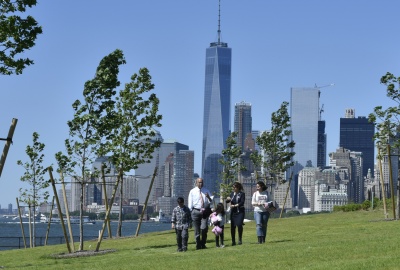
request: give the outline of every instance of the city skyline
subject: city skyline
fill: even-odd
[[[0,101],[0,138],[6,137],[12,118],[17,118],[18,122],[0,182],[0,202],[3,207],[14,202],[19,195],[18,189],[23,186],[19,179],[23,174],[23,168],[15,164],[17,160],[26,161],[25,147],[32,143],[32,133],[36,130],[40,135],[39,140],[46,144],[44,166],[55,164],[54,153],[64,150],[64,141],[68,136],[67,121],[73,117],[72,104],[76,99],[81,99],[84,82],[92,78],[99,61],[117,48],[123,50],[128,63],[121,68],[120,80],[122,84],[126,83],[132,73],[137,72],[140,67],[148,67],[160,99],[160,111],[163,115],[161,133],[164,139],[174,138],[194,150],[195,172],[201,174],[201,156],[204,85],[204,49],[217,35],[216,29],[218,0],[191,2],[177,0],[172,3],[163,1],[113,1],[112,5],[108,1],[100,0],[93,4],[74,0],[66,2],[43,1],[28,11],[43,27],[43,34],[39,36],[35,47],[25,54],[36,62],[19,76],[3,76],[1,80],[2,97]],[[386,98],[385,86],[380,85],[380,77],[389,71],[398,76],[400,72],[397,44],[400,38],[393,34],[397,31],[395,21],[400,3],[396,1],[364,1],[361,5],[342,0],[326,3],[315,1],[300,3],[293,1],[273,3],[261,0],[255,0],[249,3],[221,1],[223,43],[226,39],[234,50],[232,68],[232,104],[244,100],[252,104],[253,130],[266,130],[270,129],[270,115],[284,101],[289,101],[291,87],[313,87],[336,83],[333,87],[321,88],[321,103],[325,107],[321,118],[326,121],[327,153],[334,152],[339,145],[339,123],[345,108],[355,108],[358,116],[368,116],[378,104],[385,107],[394,105]]]

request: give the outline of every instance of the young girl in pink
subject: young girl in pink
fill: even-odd
[[[216,243],[216,247],[224,248],[224,220],[225,212],[224,207],[222,203],[218,203],[215,210],[210,216],[211,222],[214,226],[212,232],[216,235],[215,239]]]

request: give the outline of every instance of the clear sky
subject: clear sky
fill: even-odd
[[[160,99],[160,112],[163,116],[161,132],[164,139],[175,139],[195,150],[195,172],[201,173],[201,159],[205,60],[205,49],[217,38],[218,16],[218,0],[189,1],[185,0],[115,0],[111,1],[101,0],[92,1],[72,0],[65,1],[41,0],[36,7],[27,11],[43,26],[43,34],[39,36],[35,47],[25,54],[36,62],[21,75],[0,76],[0,138],[6,138],[13,117],[19,120],[0,181],[0,203],[2,208],[6,208],[8,203],[16,204],[15,198],[19,196],[20,178],[24,172],[23,168],[17,165],[17,160],[27,161],[26,146],[32,144],[32,132],[40,133],[39,141],[46,144],[44,166],[54,164],[54,153],[64,150],[64,141],[68,136],[67,121],[73,118],[72,103],[77,99],[81,99],[85,81],[93,78],[97,66],[102,58],[118,48],[124,52],[127,62],[121,69],[120,78],[122,84],[128,82],[131,75],[144,66],[149,69],[156,87],[155,92]],[[290,101],[290,88],[321,86],[334,83],[335,86],[321,88],[321,104],[325,104],[322,118],[327,124],[328,152],[334,152],[339,145],[339,119],[344,116],[345,108],[354,108],[357,116],[368,116],[376,105],[394,106],[386,96],[385,87],[380,84],[380,77],[389,71],[400,77],[399,56],[400,39],[398,22],[399,0],[338,0],[332,1],[310,0],[301,1],[295,0],[280,1],[260,0],[221,0],[221,21],[222,41],[232,48],[232,114],[231,125],[233,129],[233,109],[236,102],[244,101],[252,103],[253,130],[269,130],[271,113],[277,110],[283,101]],[[5,146],[1,140],[0,151]]]

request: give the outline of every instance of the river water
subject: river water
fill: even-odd
[[[0,216],[0,251],[2,250],[20,248],[24,248],[24,245],[21,228],[19,221],[14,221],[9,218],[7,219]],[[142,222],[139,233],[140,234],[151,232],[171,230],[171,223],[147,222]],[[48,244],[56,244],[65,243],[64,236],[62,229],[61,224],[51,224],[49,234]],[[103,225],[103,220],[99,220],[94,224],[84,224],[83,228],[85,240],[93,239],[97,238]],[[48,225],[47,223],[35,223],[36,231],[36,246],[44,245],[46,233]],[[122,225],[122,236],[131,236],[135,235],[139,222],[137,221],[125,221]],[[79,241],[79,224],[71,224],[75,242]],[[23,223],[23,224],[27,246],[29,247],[29,223]],[[112,236],[116,236],[118,222],[111,222],[111,230]],[[108,237],[108,230],[106,229],[104,233],[104,237]],[[66,230],[68,231],[67,225]]]

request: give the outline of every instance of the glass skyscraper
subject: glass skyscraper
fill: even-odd
[[[202,176],[204,181],[204,185],[213,193],[218,191],[221,180],[222,166],[218,161],[222,156],[222,151],[225,147],[230,130],[231,83],[231,48],[228,47],[228,44],[220,41],[220,28],[218,25],[218,41],[211,43],[209,48],[206,49],[205,81],[204,102],[203,131],[202,154]]]
[[[237,134],[237,145],[242,148],[242,151],[246,150],[245,149],[245,141],[248,134],[252,134],[252,123],[251,108],[251,104],[243,101],[239,103],[235,103],[234,130]]]
[[[292,135],[292,139],[295,143],[295,146],[293,150],[295,153],[293,160],[295,164],[287,173],[287,180],[293,172],[293,185],[291,185],[291,189],[293,201],[293,206],[298,205],[298,173],[305,167],[317,167],[318,162],[319,134],[319,130],[320,110],[319,105],[320,89],[316,87],[312,88],[291,88],[290,112]]]
[[[340,118],[340,139],[339,146],[350,150],[355,151],[362,152],[363,160],[363,169],[362,176],[366,177],[370,169],[372,176],[374,173],[374,142],[373,138],[375,130],[374,124],[369,122],[367,118],[362,116],[355,118],[355,109],[346,109],[345,118]]]
[[[296,153],[293,159],[304,168],[308,162],[312,167],[317,167],[318,147],[319,103],[320,92],[319,88],[291,88],[291,95],[290,110],[292,134],[292,138],[295,143],[294,152]]]

